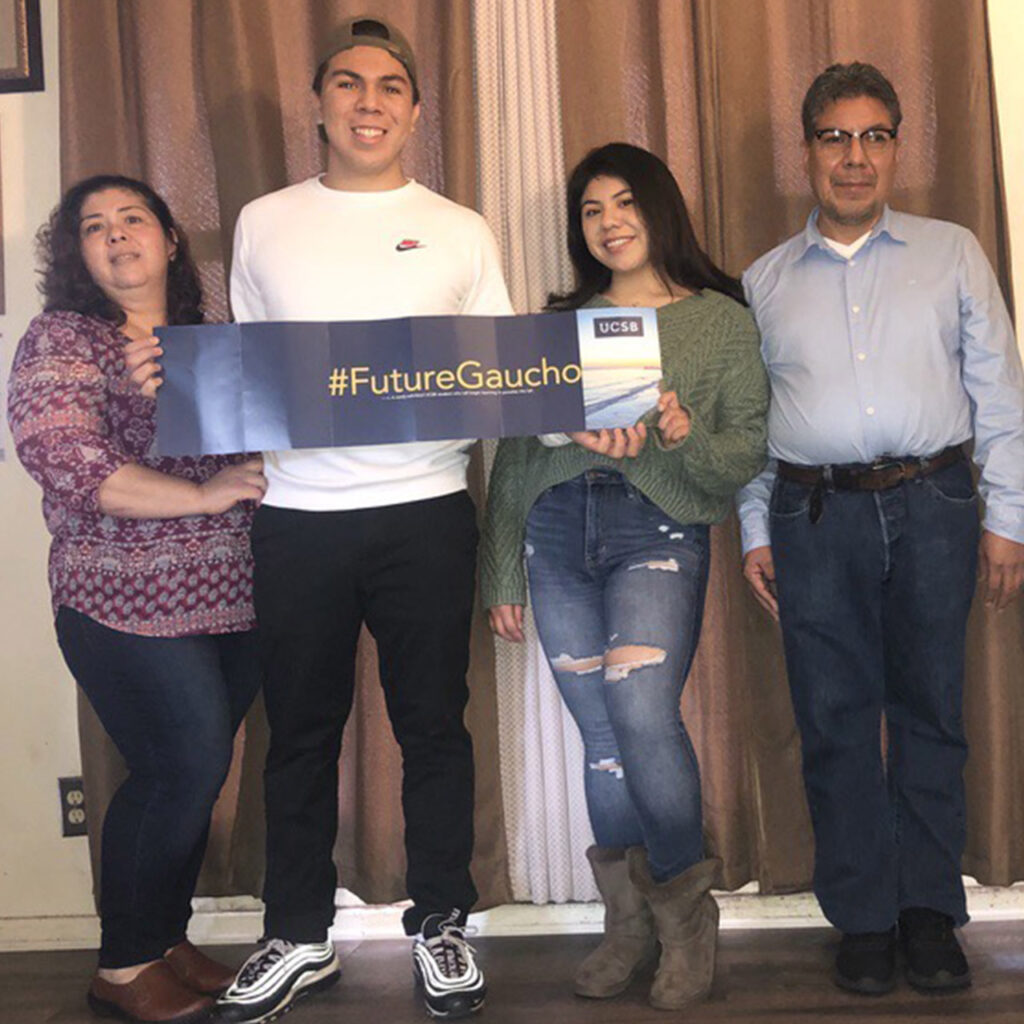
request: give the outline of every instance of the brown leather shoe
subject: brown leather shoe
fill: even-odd
[[[206,995],[217,996],[223,993],[235,979],[236,970],[210,958],[188,941],[184,940],[165,953],[164,959],[170,966],[180,981],[193,990]]]
[[[126,984],[114,984],[98,976],[93,978],[87,997],[91,1010],[101,1016],[115,1017],[141,1024],[196,1024],[209,1020],[214,1003],[212,999],[195,992],[182,983],[165,961],[157,961],[141,971],[135,979]]]

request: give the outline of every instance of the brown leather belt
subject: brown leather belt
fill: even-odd
[[[926,476],[965,459],[961,445],[953,445],[933,456],[900,458],[892,457],[883,457],[871,463],[839,464],[828,466],[804,466],[778,461],[778,474],[781,478],[810,486],[822,484],[829,485],[835,489],[876,491],[891,488],[903,482]]]

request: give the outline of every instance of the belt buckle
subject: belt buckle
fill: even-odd
[[[908,464],[904,459],[898,458],[890,458],[882,457],[871,464],[871,472],[882,472],[898,467],[899,473],[896,483],[904,481],[908,478],[907,474]]]

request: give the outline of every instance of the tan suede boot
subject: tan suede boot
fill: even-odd
[[[644,895],[652,908],[661,949],[661,957],[650,995],[650,1004],[658,1009],[675,1010],[708,996],[713,981],[719,913],[718,906],[709,891],[720,865],[718,859],[704,859],[666,883],[656,884],[651,877],[645,852],[642,848],[631,848],[628,853],[629,874],[634,884]]]
[[[641,966],[653,961],[656,950],[654,919],[645,899],[630,881],[625,849],[592,846],[587,851],[594,877],[605,904],[605,933],[601,942],[578,967],[574,979],[576,995],[589,998],[610,998],[625,990]]]

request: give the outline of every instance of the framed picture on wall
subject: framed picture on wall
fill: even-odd
[[[39,0],[0,0],[0,92],[16,92],[41,91],[44,87]]]

